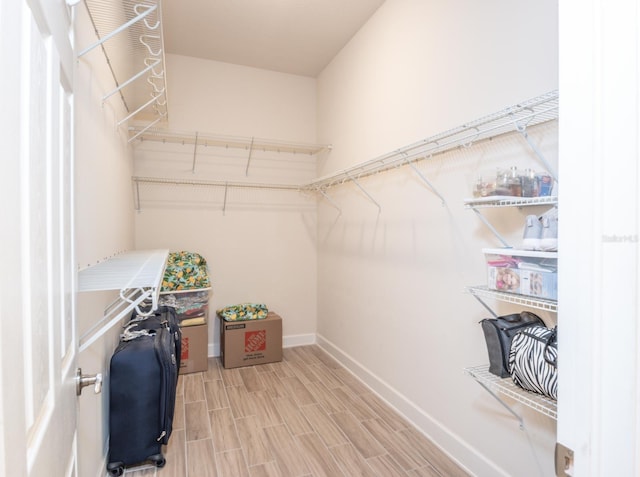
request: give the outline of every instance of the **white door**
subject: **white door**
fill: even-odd
[[[0,139],[1,182],[0,187],[1,240],[0,267],[0,476],[76,476],[76,400],[74,382],[77,340],[74,334],[74,277],[73,262],[72,85],[73,51],[71,46],[69,12],[63,0],[14,0],[0,2]]]
[[[568,474],[576,477],[599,476],[634,477],[640,475],[640,325],[639,321],[640,269],[638,238],[640,223],[640,9],[637,1],[588,0],[582,2],[560,1],[560,213],[559,352],[558,442],[574,451],[574,463]]]

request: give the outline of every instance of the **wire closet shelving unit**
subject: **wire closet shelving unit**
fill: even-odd
[[[505,134],[517,132],[527,141],[543,164],[555,178],[556,174],[528,135],[527,128],[558,119],[559,110],[558,91],[554,90],[449,130],[421,140],[359,164],[318,178],[307,183],[287,185],[237,181],[213,181],[191,180],[161,177],[133,177],[136,193],[136,209],[140,210],[140,184],[163,184],[225,187],[225,192],[230,188],[255,188],[297,191],[307,193],[318,193],[331,203],[336,209],[341,210],[327,193],[330,188],[352,182],[381,210],[381,206],[364,188],[359,180],[378,173],[406,166],[412,169],[444,203],[445,199],[428,179],[415,165],[421,161],[429,160],[436,155],[459,148],[465,148],[482,141],[489,140]],[[253,138],[236,138],[204,133],[181,133],[156,128],[146,129],[133,126],[129,128],[130,140],[193,145],[193,172],[195,169],[199,146],[210,146],[242,148],[247,150],[245,175],[248,175],[253,151],[260,149],[270,151],[306,154],[313,156],[323,151],[331,151],[331,145],[290,143]],[[507,205],[497,203],[501,200],[497,198],[485,204],[477,204],[474,208]],[[549,199],[535,197],[536,205],[543,204]],[[503,199],[511,202],[522,199]]]
[[[116,122],[118,127],[126,124],[131,120],[142,121],[147,129],[168,119],[168,99],[165,69],[165,58],[161,8],[161,0],[83,0],[96,37],[96,42],[80,50],[77,55],[79,59],[99,46],[104,56],[114,82],[114,88],[103,95],[102,101],[105,102],[116,96],[120,98],[127,115]],[[66,0],[70,4],[76,4],[79,0]]]

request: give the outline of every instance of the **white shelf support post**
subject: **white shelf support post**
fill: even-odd
[[[323,197],[336,209],[338,210],[340,216],[342,213],[342,212],[340,208],[338,206],[328,195],[324,190],[320,189],[318,189],[318,190]]]
[[[523,137],[527,142],[546,169],[551,175],[556,182],[558,181],[557,174],[553,168],[550,165],[542,153],[537,146],[529,136],[526,131],[526,127],[521,126],[516,123],[516,129]]]
[[[476,379],[476,382],[481,386],[494,398],[510,413],[515,417],[519,424],[519,428],[524,431],[525,429],[524,422],[521,416],[518,414],[505,402],[489,387],[482,382]]]
[[[196,157],[198,141],[198,133],[197,130],[195,134],[194,145],[193,156],[192,169],[192,173],[195,173],[196,163]]]
[[[139,181],[134,179],[135,183],[135,210],[139,213],[141,209],[140,200]]]
[[[482,298],[475,294],[471,295],[491,314],[494,318],[498,318],[498,315],[486,304]]]
[[[223,207],[222,212],[223,212],[223,216],[226,215],[226,208],[227,198],[228,186],[228,182],[225,182],[224,191]]]
[[[164,92],[164,90],[162,90],[162,92],[153,97],[146,103],[141,106],[133,112],[131,113],[127,116],[116,123],[116,126],[119,127],[141,111],[143,110],[150,105],[155,102],[158,101],[159,98],[163,96]]]
[[[252,136],[250,145],[249,150],[248,158],[245,172],[245,176],[248,176],[248,172],[250,164],[252,154],[254,143],[254,136],[253,138]]]
[[[124,82],[119,85],[119,86],[103,96],[102,101],[104,102],[114,94],[120,91],[128,85],[144,75],[146,73],[151,70],[156,66],[162,62],[158,58],[155,62],[149,65],[144,69]]]
[[[512,247],[506,242],[502,236],[493,226],[480,212],[480,211],[474,208],[473,210],[481,221],[487,226],[490,230],[500,241],[505,247],[510,248]]]
[[[444,207],[446,204],[444,197],[439,193],[433,185],[421,172],[418,168],[405,157],[406,164],[410,166],[414,171],[427,185],[431,190],[435,194],[439,197]]]
[[[129,138],[127,142],[130,143],[134,141],[136,139],[142,134],[150,128],[156,124],[165,117],[166,117],[166,112],[161,114],[160,114],[158,118],[157,118],[152,122],[147,125],[141,130],[134,135]]]
[[[356,179],[347,173],[345,173],[348,179],[354,183],[369,199],[372,202],[377,206],[379,213],[381,213],[381,207],[379,203],[360,185]]]

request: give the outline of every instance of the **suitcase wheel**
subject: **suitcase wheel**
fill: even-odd
[[[166,460],[162,454],[157,454],[149,457],[148,460],[156,466],[156,467],[161,468],[165,466],[166,462]]]
[[[115,476],[122,476],[124,472],[124,464],[121,462],[117,462],[113,463],[110,463],[107,465],[107,469],[110,475]]]

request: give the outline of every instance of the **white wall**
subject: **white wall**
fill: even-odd
[[[228,190],[226,205],[224,188],[207,188],[187,186],[141,186],[140,212],[135,215],[136,248],[164,248],[197,251],[207,259],[213,286],[209,332],[210,354],[218,354],[219,324],[215,318],[215,309],[240,302],[262,302],[282,316],[285,345],[313,340],[316,329],[316,200],[296,191]],[[315,142],[316,122],[315,79],[186,57],[167,55],[167,72],[170,91],[169,128],[174,131],[209,133],[307,143]],[[253,151],[248,176],[244,175],[249,154],[247,150],[199,146],[196,152],[196,171],[192,172],[194,147],[144,142],[135,144],[135,174],[141,176],[166,177],[188,180],[235,181],[297,184],[311,180],[315,175],[316,166],[314,157],[273,152]]]
[[[552,451],[555,440],[555,422],[517,405],[513,407],[524,416],[527,432],[521,431],[513,417],[461,370],[488,361],[479,321],[488,314],[471,296],[463,293],[464,285],[484,283],[483,248],[500,245],[471,211],[463,210],[462,200],[470,195],[474,178],[511,165],[543,169],[522,137],[513,135],[437,157],[419,167],[446,199],[446,206],[407,167],[364,180],[361,185],[382,205],[382,213],[352,184],[330,189],[329,194],[343,208],[341,217],[325,200],[318,207],[318,331],[320,343],[362,377],[463,465],[477,475],[554,475]],[[318,141],[335,145],[330,157],[319,165],[320,175],[363,161],[557,88],[557,2],[452,1],[388,0],[318,78]],[[494,210],[485,213],[506,237],[518,242],[525,215],[545,210]],[[553,164],[557,162],[557,126],[547,125],[530,131],[532,138]],[[491,303],[499,314],[520,310],[504,304]],[[551,325],[556,317],[540,314]]]
[[[108,103],[102,104],[102,96],[115,87],[100,48],[96,48],[77,62],[75,85],[75,216],[75,263],[78,270],[99,262],[118,253],[133,249],[133,200],[130,179],[132,172],[132,157],[126,141],[126,130],[116,129],[115,123],[127,114],[117,96],[113,96]],[[105,380],[102,394],[94,395],[90,389],[84,391],[78,402],[78,476],[104,476],[104,460],[107,449],[108,427],[108,368],[110,358],[117,344],[118,331],[116,327],[78,356],[78,364],[85,374],[103,373]],[[76,295],[76,313],[79,337],[104,316],[105,309],[116,297],[115,292],[84,292]],[[76,11],[76,46],[79,50],[95,42],[95,36],[85,8],[78,7]]]

